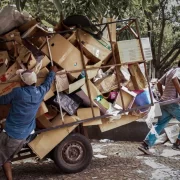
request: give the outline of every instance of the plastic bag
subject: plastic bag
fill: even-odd
[[[19,10],[18,12],[14,6],[5,6],[2,10],[1,8],[0,15],[0,25],[1,23],[0,30],[0,35],[4,34],[9,31],[25,23],[29,20],[30,17],[31,16],[26,13],[20,13]]]

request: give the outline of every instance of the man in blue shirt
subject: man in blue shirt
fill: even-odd
[[[5,174],[8,180],[12,180],[12,174],[11,165],[10,161],[14,155],[20,151],[29,135],[33,133],[36,125],[35,117],[39,107],[46,93],[48,92],[55,77],[55,73],[57,72],[57,67],[53,66],[50,71],[48,76],[43,84],[37,87],[35,85],[37,81],[37,77],[35,73],[31,70],[27,70],[20,73],[21,81],[21,87],[15,88],[8,94],[0,97],[0,104],[4,105],[5,104],[11,104],[11,108],[8,116],[6,120],[5,127],[2,133],[0,133],[0,166],[2,166]]]

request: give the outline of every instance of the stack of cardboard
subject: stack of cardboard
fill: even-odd
[[[99,119],[89,122],[83,123],[84,126],[99,125],[101,130],[104,131],[120,126],[122,121],[131,122],[139,117],[125,114],[119,119],[109,123],[109,119],[101,119],[101,115],[108,114],[112,116],[116,116],[124,109],[128,109],[134,106],[134,101],[136,97],[134,90],[142,90],[147,87],[147,80],[143,70],[143,64],[139,64],[143,59],[132,60],[131,57],[125,57],[121,49],[122,42],[116,42],[116,25],[114,22],[110,27],[113,43],[113,49],[116,58],[115,62],[122,65],[114,69],[114,62],[112,58],[112,49],[107,32],[106,28],[103,37],[100,41],[96,39],[86,32],[80,29],[75,32],[69,33],[64,33],[63,35],[57,34],[49,36],[50,49],[53,61],[60,69],[56,76],[57,84],[56,90],[54,82],[46,95],[36,115],[37,125],[38,129],[46,128],[62,124],[62,118],[59,113],[59,107],[57,97],[57,93],[59,93],[65,123],[78,121],[98,116]],[[9,42],[1,43],[0,60],[0,96],[4,95],[8,93],[14,88],[20,86],[20,79],[16,73],[17,69],[32,69],[37,73],[38,79],[37,85],[41,85],[44,81],[49,71],[50,63],[48,48],[45,35],[48,35],[48,31],[36,20],[32,20],[1,36],[2,40],[9,40]],[[46,133],[41,134],[30,146],[35,149],[42,139],[47,137]],[[65,130],[62,139],[77,126],[73,126]],[[4,112],[9,112],[2,107],[0,111],[3,109],[3,118],[7,117]],[[48,150],[49,152],[56,144],[55,142]],[[127,58],[125,63],[119,59]],[[83,50],[83,54],[81,54],[80,44]],[[45,155],[40,153],[40,158]],[[116,79],[118,75],[120,82]],[[111,64],[111,68],[106,67]],[[60,137],[56,129],[57,136]]]

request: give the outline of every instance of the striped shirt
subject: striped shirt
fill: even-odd
[[[176,99],[178,97],[178,93],[176,89],[175,88],[174,84],[173,84],[172,80],[177,77],[179,80],[180,78],[180,68],[178,67],[179,68],[175,68],[170,70],[164,75],[163,75],[159,81],[161,84],[165,86],[165,88],[163,92],[163,94],[161,98],[163,100],[169,100]]]

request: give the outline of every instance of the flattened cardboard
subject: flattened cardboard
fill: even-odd
[[[82,87],[85,83],[85,78],[83,78],[69,85],[69,87],[68,94],[69,94],[77,90]]]
[[[68,89],[69,87],[69,83],[68,79],[67,74],[63,73],[65,74],[59,74],[65,72],[65,70],[62,70],[56,73],[56,79],[58,92],[61,92]]]
[[[111,57],[112,52],[105,47],[89,34],[81,30],[79,30],[79,34],[81,39],[81,44],[82,42],[84,52],[87,57],[93,62],[96,63],[100,61],[105,62]]]
[[[42,102],[37,112],[36,117],[37,118],[44,114],[48,112],[48,109],[45,103],[43,102]]]
[[[52,57],[53,61],[60,65],[63,68],[67,71],[80,70],[80,72],[70,73],[73,77],[77,78],[80,74],[82,69],[83,69],[83,65],[81,57],[80,51],[61,35],[57,34],[58,35],[53,36],[49,41],[51,53],[52,53]],[[49,58],[49,55],[47,45],[46,45],[42,48],[42,52],[44,52]],[[84,55],[85,65],[88,61],[88,60]],[[62,48],[59,48],[60,47]]]
[[[143,58],[142,53],[140,47],[139,40],[137,39],[131,39],[133,40],[129,40],[119,41],[117,42],[120,58],[121,63],[131,63],[143,61]]]
[[[115,120],[110,122],[108,119],[102,119],[102,123],[103,124],[99,125],[101,132],[103,132],[111,130],[118,127],[122,126],[126,124],[128,124],[135,121],[139,119],[139,117],[130,115],[123,115],[119,120]]]
[[[99,68],[95,69],[87,70],[88,79],[92,79],[93,78],[97,75]],[[99,61],[99,62],[93,65],[89,65],[85,67],[88,68],[86,69],[96,67],[100,67],[102,63],[102,61]]]
[[[125,109],[127,109],[131,108],[135,99],[136,95],[136,94],[130,91],[128,91],[128,89],[124,87],[121,88],[121,89],[124,105]],[[119,92],[118,95],[113,105],[116,109],[121,109],[119,110],[123,109],[122,100]]]
[[[41,159],[44,157],[58,144],[73,130],[78,126],[76,125],[74,125],[74,126],[62,128],[61,129],[57,129],[49,131],[42,133],[39,135],[32,141],[28,144],[29,146],[37,156]],[[71,116],[66,116],[64,117],[65,121],[65,124],[73,122],[76,122],[76,119]],[[63,122],[59,121],[60,124],[59,125],[63,124],[61,123]]]
[[[32,53],[31,52],[30,58],[27,65],[27,69],[31,69],[34,68],[37,62]]]
[[[142,90],[146,88],[148,86],[147,81],[147,80],[143,74],[143,73],[140,68],[138,63],[134,64],[133,64],[129,66],[129,68],[131,75],[131,79],[133,83],[133,85],[136,91],[137,90]]]
[[[90,108],[79,108],[77,112],[77,116],[82,120],[90,118],[93,118],[92,109]],[[102,124],[102,123],[101,119],[96,119],[98,120],[95,120],[83,123],[83,126],[89,126]],[[95,117],[100,116],[100,113],[99,108],[95,107],[93,108]]]

